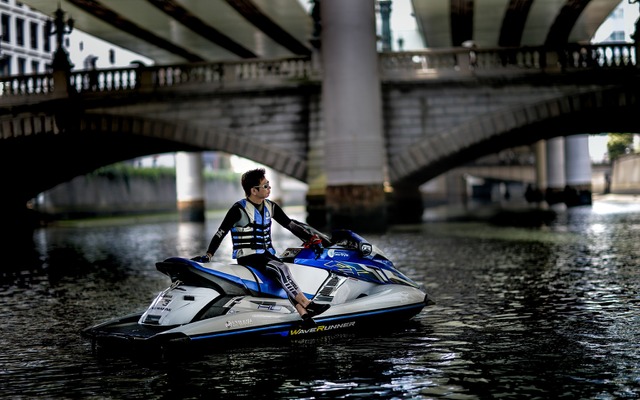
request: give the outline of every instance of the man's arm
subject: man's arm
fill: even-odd
[[[228,211],[215,234],[213,236],[207,250],[207,254],[211,259],[219,247],[222,241],[227,234],[231,229],[235,223],[239,220],[241,216],[241,212],[239,208],[234,205]]]
[[[274,212],[273,219],[281,225],[293,233],[298,238],[305,242],[309,240],[313,235],[312,233],[305,228],[294,221],[295,220],[290,219],[278,204],[274,203]]]

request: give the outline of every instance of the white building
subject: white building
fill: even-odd
[[[0,0],[0,76],[7,75],[33,74],[47,72],[52,59],[56,44],[55,34],[52,37],[48,22],[52,20],[53,16],[45,15],[15,0]],[[74,29],[70,34],[65,36],[64,45],[68,52],[70,60],[76,70],[91,68],[91,60],[95,60],[95,67],[100,68],[121,67],[129,65],[133,61],[140,61],[146,64],[152,64],[152,60],[108,43],[85,33]],[[65,14],[65,20],[74,16]]]
[[[54,39],[44,31],[48,17],[15,0],[0,0],[0,31],[1,35],[0,44],[0,75],[39,73],[45,72],[48,65],[51,61],[54,48]]]
[[[591,40],[592,43],[609,43],[613,42],[632,43],[633,41],[632,36],[635,29],[635,24],[639,14],[639,4],[630,4],[627,0],[623,0],[612,12],[609,16],[598,29]]]
[[[633,43],[634,41],[632,37],[635,32],[635,25],[640,15],[640,3],[631,3],[627,0],[622,0],[619,5],[615,8],[607,19],[603,23],[593,36],[592,43],[610,43],[614,42],[625,43]],[[602,162],[608,160],[607,147],[608,136],[603,135],[590,137],[591,157],[594,162]],[[633,134],[633,148],[635,152],[640,151],[640,134]]]

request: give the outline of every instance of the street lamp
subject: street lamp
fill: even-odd
[[[635,60],[636,66],[639,66],[638,57],[640,54],[640,14],[637,20],[636,20],[634,33],[630,36],[634,40],[635,56]],[[628,3],[631,4],[640,3],[640,0],[628,0]]]
[[[70,34],[73,30],[75,21],[71,17],[64,21],[64,12],[59,5],[54,14],[54,20],[47,21],[45,29],[49,35],[56,35],[56,44],[57,46],[52,64],[52,68],[55,70],[70,70],[72,66],[69,60],[68,55],[64,49],[63,43],[65,35]]]
[[[391,5],[391,0],[378,0],[379,11],[381,16],[382,30],[382,51],[392,51],[392,43],[390,23]]]

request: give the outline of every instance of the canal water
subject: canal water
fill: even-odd
[[[35,233],[32,246],[4,252],[0,272],[0,397],[24,399],[42,398],[135,399],[267,398],[272,399],[351,398],[405,399],[441,398],[446,399],[611,399],[638,398],[640,390],[640,204],[602,200],[592,206],[560,211],[554,222],[535,228],[495,226],[485,222],[429,222],[419,225],[392,228],[387,234],[363,235],[383,249],[404,273],[423,283],[437,302],[410,321],[390,326],[383,323],[367,332],[346,333],[301,340],[248,344],[162,358],[116,353],[92,352],[91,344],[80,335],[80,330],[101,321],[142,309],[168,284],[168,278],[155,270],[155,262],[174,255],[189,257],[202,254],[223,215],[211,214],[205,224],[138,219],[80,223],[43,228]],[[279,250],[299,244],[288,232],[276,229],[274,238]],[[216,258],[229,261],[230,244],[228,237]],[[302,210],[290,210],[290,216],[303,219]]]

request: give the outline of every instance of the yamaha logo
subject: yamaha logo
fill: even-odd
[[[340,250],[333,249],[329,249],[328,252],[328,256],[332,258],[345,258],[345,259],[350,257],[350,255],[348,252]]]
[[[224,326],[228,329],[241,327],[248,326],[252,324],[252,319],[243,319],[245,320],[230,321],[226,321]]]

